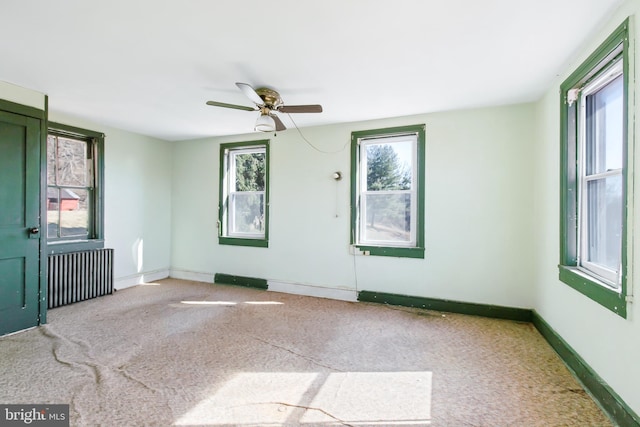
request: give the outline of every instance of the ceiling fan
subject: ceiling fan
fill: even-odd
[[[281,131],[287,129],[275,112],[289,113],[318,113],[322,112],[322,106],[317,104],[313,105],[299,105],[285,106],[279,93],[275,90],[263,87],[255,89],[248,84],[237,82],[236,85],[256,106],[252,107],[225,103],[214,101],[208,101],[206,105],[249,111],[259,111],[260,115],[256,121],[255,130],[264,132],[277,131]]]

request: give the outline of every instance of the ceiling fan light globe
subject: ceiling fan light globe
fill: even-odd
[[[269,115],[265,114],[259,116],[256,122],[255,127],[255,131],[268,132],[275,131],[276,127],[275,120]]]

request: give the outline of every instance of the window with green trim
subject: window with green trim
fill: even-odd
[[[629,77],[628,72],[628,23],[625,21],[561,86],[561,144],[562,148],[561,193],[561,243],[560,280],[620,315],[626,318],[626,263],[627,221],[626,208],[630,195],[627,191],[628,176],[627,159],[630,144],[628,126]]]
[[[104,135],[101,133],[50,122],[47,137],[47,190],[46,199],[47,221],[47,241],[50,245],[50,252],[59,252],[102,247],[103,241],[103,170]]]
[[[371,255],[424,258],[424,158],[425,136],[424,125],[402,127],[352,132],[352,167],[351,174],[352,184],[351,243],[363,253]]]
[[[220,244],[268,247],[269,159],[269,140],[257,141],[238,143],[221,144],[220,153],[220,199],[218,228]]]

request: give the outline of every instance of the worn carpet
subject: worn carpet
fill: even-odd
[[[169,279],[120,291],[116,294],[48,311],[48,325],[0,338],[0,403],[69,403],[71,425],[85,426],[192,425],[223,426],[455,426],[608,426],[612,425],[531,324],[407,308],[329,300],[235,287]]]

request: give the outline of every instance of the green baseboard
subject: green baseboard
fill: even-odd
[[[358,294],[358,301],[375,302],[386,304],[422,308],[431,310],[448,312],[511,320],[518,321],[530,322],[532,318],[532,311],[528,309],[498,306],[454,301],[394,294],[368,291],[360,291]]]
[[[223,284],[235,285],[266,290],[268,289],[268,284],[266,279],[255,278],[216,273],[214,276],[214,283]]]
[[[550,326],[535,310],[479,304],[437,299],[368,291],[359,291],[357,300],[393,305],[422,308],[432,310],[519,321],[531,322],[551,346],[612,420],[620,427],[640,427],[640,418],[615,392]]]
[[[579,355],[560,335],[556,332],[551,327],[537,312],[533,311],[532,316],[532,322],[536,328],[540,333],[558,354],[565,363],[573,372],[604,410],[617,425],[621,427],[640,427],[640,418],[617,394]]]

